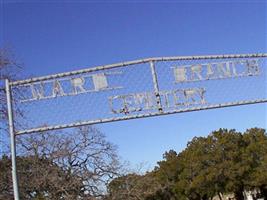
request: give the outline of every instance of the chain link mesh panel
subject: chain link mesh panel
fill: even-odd
[[[137,118],[182,112],[246,104],[266,102],[266,54],[260,55],[242,55],[162,58],[149,59],[95,68],[21,81],[11,83],[12,90],[19,89],[23,95],[19,97],[14,105],[24,113],[23,117],[15,116],[15,120],[20,122],[16,129],[17,134],[36,132],[84,125]]]
[[[266,100],[266,59],[236,58],[226,59],[202,60],[183,60],[163,62],[157,62],[157,72],[160,92],[164,111],[172,111],[178,109],[182,110],[202,108],[216,107],[254,102]]]

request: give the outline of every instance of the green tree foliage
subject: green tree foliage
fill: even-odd
[[[267,199],[267,137],[265,129],[253,128],[243,133],[234,130],[220,129],[213,132],[206,137],[195,137],[188,144],[185,150],[178,154],[172,150],[163,155],[164,160],[160,161],[154,171],[149,173],[151,177],[158,182],[159,186],[154,193],[141,198],[133,198],[133,199],[156,200],[163,200],[167,199],[174,200],[205,200],[212,199],[215,195],[222,199],[222,194],[233,194],[236,200],[244,200],[244,190],[259,191],[258,196]],[[124,191],[123,186],[117,191],[118,187],[114,187],[112,193]],[[135,182],[143,180],[146,176],[137,176]]]
[[[210,181],[215,184],[219,183],[218,187],[216,192],[233,192],[237,200],[244,198],[243,194],[244,188],[244,183],[245,177],[249,166],[244,165],[242,158],[242,153],[245,146],[244,143],[242,134],[233,130],[221,129],[212,133],[208,138],[210,138],[214,146],[211,152],[209,157],[213,164],[209,166],[209,170],[208,175],[210,175]]]
[[[245,182],[246,188],[251,189],[257,189],[257,187],[266,198],[267,196],[267,140],[266,133],[264,129],[260,129],[255,128],[247,130],[244,134],[244,140],[246,148],[244,150],[243,155],[244,165],[246,165],[249,169]]]
[[[147,173],[147,174],[143,176],[134,173],[119,177],[115,179],[109,184],[108,188],[109,194],[108,199],[113,200],[123,200],[128,199],[126,200],[146,199],[152,195],[158,190],[159,186],[159,184],[156,179],[153,173]]]

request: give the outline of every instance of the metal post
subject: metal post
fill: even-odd
[[[161,101],[159,91],[158,82],[156,73],[154,63],[155,62],[151,61],[150,64],[151,71],[153,80],[154,90],[155,95],[157,100],[157,104],[159,112],[163,112]]]
[[[12,176],[13,186],[14,196],[14,200],[19,200],[19,194],[17,177],[16,164],[16,145],[14,129],[13,117],[12,102],[12,97],[10,89],[9,81],[10,80],[6,79],[6,88],[7,104],[8,114],[9,126],[11,146],[11,152],[12,170]]]

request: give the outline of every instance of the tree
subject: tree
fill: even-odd
[[[54,180],[57,179],[57,182],[62,184],[60,185],[66,184],[64,178],[67,174],[59,167],[46,158],[41,158],[34,156],[30,156],[26,157],[17,157],[17,161],[19,169],[18,173],[20,178],[20,190],[21,198],[27,200],[58,199],[63,195],[56,191],[53,184],[55,184]],[[4,155],[0,161],[1,170],[0,177],[0,194],[1,199],[5,199],[9,200],[13,199],[12,183],[10,170],[11,166],[11,161],[8,156]],[[76,177],[72,177],[72,181],[74,181]],[[79,185],[82,185],[81,181]]]
[[[246,187],[246,188],[251,190],[258,189],[260,190],[262,196],[264,196],[266,200],[267,198],[267,139],[266,130],[257,128],[253,128],[248,130],[244,133],[244,140],[246,147],[244,150],[243,155],[244,165],[248,166],[249,168],[249,173],[247,173],[247,176],[245,181]]]
[[[5,83],[5,79],[8,79],[12,81],[16,80],[18,77],[19,71],[21,67],[20,66],[15,59],[11,52],[12,51],[7,48],[0,48],[0,130],[1,134],[0,141],[0,156],[4,154],[9,154],[9,146],[8,121],[7,116],[6,98]],[[21,110],[15,108],[14,113],[19,117],[23,116]],[[16,96],[20,95],[20,91],[15,89],[14,88],[12,96]],[[13,102],[16,104],[16,101]]]
[[[1,101],[0,108],[0,122],[1,124],[5,124],[7,123],[7,115],[6,100],[5,85],[4,80],[7,79],[11,80],[12,81],[17,79],[19,73],[18,72],[21,67],[18,65],[14,57],[13,55],[12,57],[11,51],[6,48],[0,48],[0,103]],[[4,126],[0,126],[0,129],[6,129],[7,127],[6,125]],[[21,114],[19,110],[16,110],[16,114],[22,115]],[[15,94],[13,95],[18,95],[19,91],[15,90]]]
[[[46,191],[45,199],[71,199],[84,198],[91,199],[97,196],[103,196],[106,191],[105,186],[112,178],[117,176],[120,166],[115,146],[108,142],[103,134],[93,127],[85,127],[81,128],[75,128],[63,131],[56,131],[47,133],[21,136],[16,137],[17,141],[18,165],[20,189],[22,193],[22,198],[25,199],[30,195],[35,195],[42,192],[36,192],[34,188],[41,187],[40,191]],[[17,79],[17,72],[20,67],[17,65],[13,56],[11,56],[10,51],[5,49],[0,49],[0,98],[1,102],[0,107],[0,129],[4,128],[7,133],[7,120],[6,97],[4,79],[7,78],[12,81]],[[55,166],[60,170],[60,176],[52,175],[53,184],[48,183],[45,177],[41,176],[34,175],[32,180],[27,180],[27,173],[31,175],[30,171],[39,170],[40,175],[44,174],[48,175]],[[8,147],[9,141],[6,137],[0,138],[1,145],[6,147],[7,158],[9,154]],[[25,120],[25,118],[20,111],[16,109],[15,114]],[[13,95],[21,95],[19,90],[13,89]],[[6,165],[5,171],[11,170],[11,165]],[[9,181],[7,185],[11,186]],[[15,123],[19,123],[17,120]],[[1,150],[5,149],[1,147]],[[29,184],[34,183],[34,185]]]
[[[178,155],[178,164],[181,169],[178,175],[175,187],[175,189],[179,196],[184,196],[188,199],[197,200],[203,199],[208,199],[209,197],[213,197],[216,191],[212,182],[209,180],[208,173],[209,166],[212,164],[209,159],[210,154],[212,146],[208,139],[203,137],[195,137],[192,141],[188,143],[187,148]]]
[[[161,195],[169,195],[167,199],[205,200],[213,198],[216,194],[222,200],[222,194],[230,193],[234,195],[236,200],[244,200],[244,190],[260,190],[259,196],[267,198],[266,191],[267,187],[267,138],[265,129],[252,128],[248,130],[243,134],[234,130],[220,129],[211,133],[208,137],[196,137],[188,143],[187,148],[178,154],[172,150],[164,154],[164,160],[159,162],[152,174],[158,180],[162,187],[149,197],[154,200],[163,199]]]
[[[152,197],[160,188],[161,187],[155,177],[150,173],[148,173],[144,176],[133,173],[132,174],[128,174],[123,176],[121,176],[111,181],[111,182],[108,186],[109,196],[106,198],[109,200],[126,200],[124,199],[131,200],[148,200],[152,198]]]
[[[176,183],[178,179],[178,175],[180,174],[181,170],[181,168],[179,164],[179,159],[176,152],[173,150],[168,151],[170,152],[165,152],[163,156],[163,160],[159,162],[158,161],[158,165],[159,166],[154,169],[154,174],[157,178],[162,186],[163,186],[160,191],[159,189],[153,197],[155,199],[163,199],[161,200],[168,199],[178,199],[178,197],[174,188]],[[181,194],[180,199],[184,198]]]
[[[233,192],[235,196],[236,200],[243,200],[244,198],[243,191],[244,193],[245,186],[244,182],[246,174],[248,171],[248,167],[242,164],[242,152],[245,146],[243,139],[242,133],[234,131],[236,130],[219,129],[218,131],[215,131],[209,136],[213,142],[214,146],[213,150],[210,156],[211,161],[214,164],[210,166],[210,171],[209,175],[211,180],[214,180],[214,184],[219,183],[219,189],[221,193],[229,192]]]
[[[12,200],[13,198],[12,182],[11,177],[11,161],[8,156],[5,155],[4,154],[0,160],[0,199]]]
[[[51,160],[51,162],[61,168],[65,173],[60,175],[60,179],[56,178],[53,179],[53,191],[56,191],[60,198],[66,199],[91,198],[104,196],[106,192],[105,187],[111,179],[117,176],[119,172],[120,166],[116,152],[116,148],[106,140],[104,135],[96,129],[87,125],[86,127],[78,128],[73,129],[67,132],[66,131],[59,133],[58,131],[53,133],[52,132],[33,135],[26,135],[22,137],[19,137],[18,146],[22,156],[35,156]],[[53,196],[51,199],[60,199]],[[49,173],[45,169],[44,173]]]

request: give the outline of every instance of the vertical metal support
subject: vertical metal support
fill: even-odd
[[[7,105],[8,113],[9,127],[11,146],[11,152],[12,170],[12,180],[13,184],[14,200],[19,200],[18,179],[17,181],[16,159],[16,145],[14,127],[13,117],[12,102],[12,96],[8,79],[6,79],[6,87]]]
[[[153,80],[154,90],[155,95],[157,100],[157,104],[159,112],[163,112],[161,101],[160,95],[159,93],[159,89],[157,76],[154,63],[155,62],[151,61],[150,64],[151,71]]]

